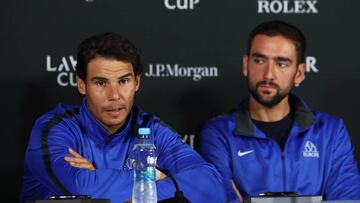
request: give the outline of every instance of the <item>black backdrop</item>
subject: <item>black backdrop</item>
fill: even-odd
[[[143,75],[141,89],[136,97],[136,101],[144,110],[157,115],[177,130],[190,145],[204,122],[215,115],[230,111],[247,93],[246,84],[241,72],[241,58],[245,51],[247,35],[254,26],[265,20],[278,19],[287,21],[296,25],[304,31],[308,41],[308,69],[305,81],[294,91],[305,99],[312,108],[342,117],[346,123],[356,148],[356,155],[359,163],[360,127],[357,123],[358,117],[360,67],[358,59],[360,40],[360,24],[358,10],[360,2],[356,0],[337,1],[333,0],[238,0],[216,1],[194,0],[31,0],[1,1],[0,8],[0,17],[1,106],[1,191],[1,198],[16,201],[20,190],[24,153],[33,123],[38,116],[51,109],[58,103],[79,103],[79,98],[74,87],[74,57],[78,43],[88,36],[105,31],[114,31],[125,35],[141,48],[146,72],[151,70],[159,72]]]

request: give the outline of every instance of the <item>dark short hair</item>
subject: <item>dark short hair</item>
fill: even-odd
[[[87,73],[87,66],[89,62],[93,59],[98,56],[127,62],[132,64],[134,71],[135,75],[141,74],[143,66],[141,62],[140,51],[136,48],[134,44],[124,37],[119,34],[111,32],[106,32],[108,33],[104,33],[92,36],[86,39],[80,44],[78,48],[77,59],[76,71],[77,75],[83,80],[85,80]]]
[[[248,41],[248,55],[249,55],[253,40],[255,36],[261,34],[266,35],[271,37],[276,36],[282,36],[290,40],[294,43],[296,49],[297,59],[297,64],[304,63],[305,63],[306,40],[304,35],[300,29],[288,23],[281,21],[279,21],[275,20],[277,21],[272,21],[264,22],[260,24],[252,30],[249,36]]]

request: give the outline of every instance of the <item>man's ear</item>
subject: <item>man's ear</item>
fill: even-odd
[[[135,83],[136,87],[135,85],[135,91],[138,91],[140,87],[141,79],[141,75],[139,74],[140,75],[136,75],[135,78]]]
[[[246,78],[248,74],[248,56],[246,53],[243,57],[242,63],[243,65],[243,74]]]
[[[304,80],[305,77],[306,65],[305,63],[302,63],[298,65],[295,76],[294,80],[294,84],[297,86],[301,84],[300,83]]]
[[[78,76],[76,76],[76,78],[77,88],[80,94],[85,95],[86,95],[85,81],[84,81]]]

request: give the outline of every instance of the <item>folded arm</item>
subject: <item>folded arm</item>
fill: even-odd
[[[94,197],[110,198],[120,200],[130,199],[133,180],[133,173],[130,171],[118,169],[107,169],[85,170],[81,168],[74,167],[65,160],[64,157],[74,157],[73,154],[68,151],[70,147],[75,150],[79,150],[76,136],[70,131],[68,127],[58,124],[50,129],[42,126],[33,129],[33,133],[41,134],[41,141],[36,141],[41,143],[41,147],[34,145],[29,147],[26,160],[31,173],[48,189],[49,193],[53,195],[70,194],[78,195],[85,194]]]

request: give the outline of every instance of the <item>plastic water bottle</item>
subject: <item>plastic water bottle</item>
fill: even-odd
[[[132,203],[157,203],[157,194],[155,178],[156,178],[156,171],[155,169],[157,157],[156,156],[156,150],[155,145],[151,143],[149,138],[151,132],[150,128],[139,128],[138,133],[139,136],[138,143],[134,145],[134,182],[132,196]]]

